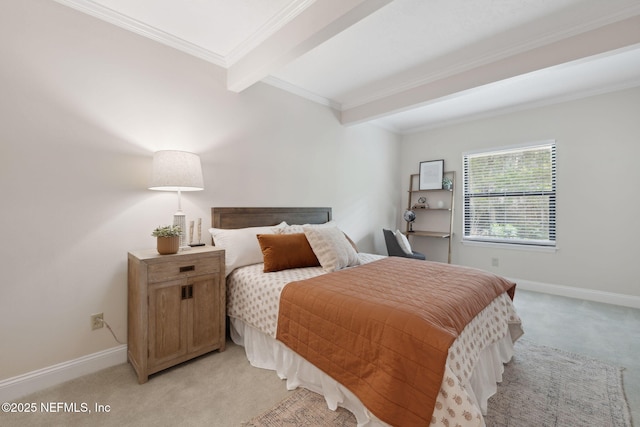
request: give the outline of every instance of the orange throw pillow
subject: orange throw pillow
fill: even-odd
[[[257,237],[263,254],[264,266],[264,272],[272,272],[295,268],[319,266],[320,264],[307,239],[304,233],[296,233],[292,234],[258,234]]]

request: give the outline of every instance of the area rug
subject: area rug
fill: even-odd
[[[323,396],[299,387],[291,396],[290,396],[271,409],[247,423],[243,424],[243,427],[315,427],[323,426],[350,427],[356,426],[357,422],[352,413],[345,409],[339,407],[335,412],[329,409]]]
[[[630,412],[623,392],[621,369],[587,357],[548,347],[537,345],[522,339],[516,345],[516,351],[512,361],[505,365],[503,380],[498,386],[498,392],[489,400],[488,413],[485,420],[488,427],[526,427],[541,426],[572,427],[576,426],[631,427]],[[327,426],[353,427],[357,424],[355,418],[348,410],[341,408],[334,412],[328,409],[323,397],[304,389],[298,389],[295,393],[268,411],[244,424],[245,427]]]
[[[631,427],[631,418],[622,383],[622,369],[591,358],[544,346],[536,345],[526,340],[521,340],[516,344],[514,356],[510,363],[506,364],[502,382],[498,386],[498,392],[488,400],[488,415],[484,418],[488,426],[588,426]]]

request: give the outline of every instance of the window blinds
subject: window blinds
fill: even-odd
[[[476,153],[463,154],[464,228],[463,240],[548,246],[555,246],[556,238],[556,154],[555,141],[520,147]]]

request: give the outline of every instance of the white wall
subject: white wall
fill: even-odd
[[[558,205],[557,210],[557,251],[552,253],[476,247],[461,244],[462,193],[460,184],[455,191],[457,208],[454,219],[453,262],[485,269],[510,277],[541,284],[566,286],[596,292],[613,293],[640,297],[640,269],[638,244],[640,233],[636,223],[640,205],[637,186],[640,182],[638,159],[640,155],[640,88],[627,90],[433,130],[403,137],[400,172],[406,177],[411,173],[417,173],[419,161],[445,158],[445,168],[456,170],[459,185],[462,179],[462,153],[466,151],[551,139],[557,142]],[[415,245],[417,250],[429,251],[433,242],[418,238]],[[492,267],[491,260],[495,257],[499,259],[499,268]],[[408,179],[403,188],[408,188]]]
[[[0,249],[1,284],[0,289],[0,380],[117,346],[107,329],[90,331],[89,314],[101,311],[121,340],[126,340],[126,254],[130,250],[154,246],[151,229],[169,223],[178,203],[176,194],[146,190],[154,150],[181,149],[201,154],[206,190],[182,195],[187,220],[201,217],[206,228],[210,223],[210,206],[333,206],[335,220],[367,252],[386,253],[380,228],[394,225],[401,199],[397,191],[399,137],[380,129],[366,125],[350,128],[341,127],[332,110],[260,83],[238,95],[225,90],[223,69],[105,23],[48,0],[0,1],[0,193],[3,201],[0,216],[4,244]]]

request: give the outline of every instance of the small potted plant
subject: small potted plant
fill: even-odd
[[[170,254],[174,254],[179,251],[180,243],[181,227],[174,225],[170,225],[166,226],[159,226],[152,232],[152,236],[157,238],[157,252],[162,255]]]
[[[447,177],[446,176],[443,180],[442,185],[443,185],[443,189],[447,190],[451,190],[452,189],[452,185],[453,183],[451,179]]]

